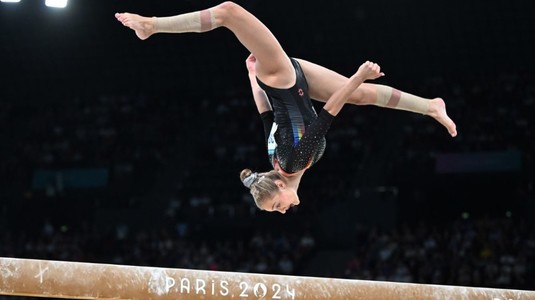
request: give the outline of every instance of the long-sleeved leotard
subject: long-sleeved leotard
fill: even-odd
[[[326,146],[325,136],[334,117],[323,109],[317,114],[308,93],[308,85],[300,65],[296,60],[291,59],[296,73],[296,84],[289,89],[279,89],[268,86],[257,79],[258,84],[266,93],[274,110],[261,113],[266,139],[268,153],[271,164],[275,167],[277,163],[285,172],[294,173],[310,167],[322,157]]]

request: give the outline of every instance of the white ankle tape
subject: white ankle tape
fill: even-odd
[[[156,32],[165,33],[205,32],[213,29],[214,20],[211,11],[208,9],[200,11],[192,12],[174,16],[166,17],[155,17],[154,25]]]
[[[377,100],[376,104],[377,106],[393,108],[394,109],[404,110],[423,114],[427,114],[429,109],[429,102],[430,100],[407,93],[398,90],[387,86],[381,85],[377,85]]]

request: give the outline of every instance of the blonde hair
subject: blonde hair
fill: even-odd
[[[279,188],[275,182],[277,180],[281,180],[286,183],[286,179],[276,170],[272,170],[268,172],[260,173],[254,173],[249,169],[245,169],[241,171],[240,176],[241,181],[250,189],[250,192],[254,199],[256,205],[260,208],[265,201],[272,198],[279,192]]]

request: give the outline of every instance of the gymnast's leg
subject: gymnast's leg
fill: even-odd
[[[253,15],[237,4],[228,1],[207,9],[166,17],[146,17],[129,13],[119,13],[115,15],[118,21],[135,31],[136,35],[143,40],[157,33],[176,33],[195,32],[199,33],[209,31],[219,27],[225,27],[232,31],[238,39],[256,58],[256,74],[261,81],[276,88],[283,88],[290,87],[295,81],[295,72],[289,59],[278,41],[266,26]]]
[[[347,102],[356,105],[372,105],[394,109],[409,111],[430,116],[444,126],[453,138],[457,135],[456,125],[447,114],[445,103],[442,98],[429,99],[410,94],[388,86],[369,83],[363,83],[353,92]],[[331,70],[316,64],[300,59],[299,60],[310,87],[309,91],[311,98],[322,102],[326,102],[332,94],[343,86],[347,82],[348,78]]]

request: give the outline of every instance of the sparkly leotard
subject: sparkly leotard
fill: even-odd
[[[296,84],[289,89],[279,89],[268,86],[257,79],[258,85],[266,92],[274,111],[268,111],[261,114],[265,132],[269,158],[274,168],[277,164],[287,173],[294,173],[310,167],[322,157],[326,146],[325,136],[334,117],[322,108],[319,116],[315,111],[308,93],[308,85],[300,65],[295,59],[291,59],[293,65],[296,72]]]

